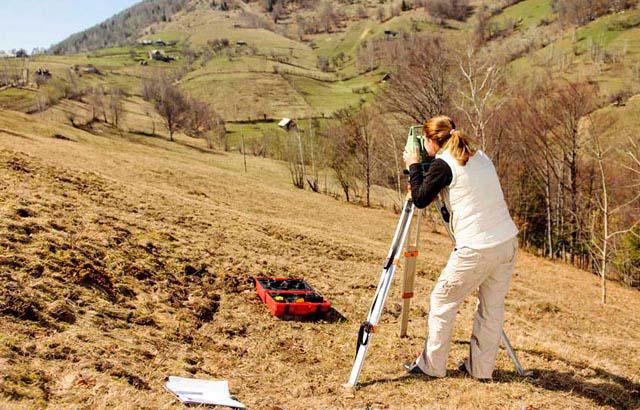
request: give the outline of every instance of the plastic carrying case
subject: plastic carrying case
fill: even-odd
[[[256,291],[259,297],[267,306],[273,315],[277,317],[285,317],[296,316],[301,317],[326,313],[330,308],[330,302],[312,288],[307,282],[300,278],[255,278]]]

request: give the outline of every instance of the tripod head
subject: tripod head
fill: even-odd
[[[418,150],[420,161],[420,167],[424,175],[428,170],[433,159],[433,158],[428,155],[426,148],[426,137],[424,134],[424,127],[421,125],[410,126],[405,147],[405,152],[414,152]],[[409,174],[408,170],[404,170],[405,175]]]

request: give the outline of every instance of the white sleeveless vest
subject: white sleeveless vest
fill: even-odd
[[[456,247],[469,247],[475,249],[483,249],[493,247],[514,238],[518,231],[509,213],[495,168],[490,158],[483,151],[478,151],[469,160],[465,166],[460,165],[447,149],[436,156],[444,160],[451,169],[453,177],[449,187],[442,190],[444,201],[451,214],[449,224],[456,241]]]

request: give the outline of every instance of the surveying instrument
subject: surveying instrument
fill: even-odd
[[[362,369],[367,351],[373,335],[376,331],[391,284],[394,275],[404,249],[405,260],[402,297],[403,301],[402,309],[400,337],[406,337],[409,315],[410,303],[413,296],[414,284],[422,218],[422,212],[417,212],[409,190],[405,199],[389,251],[384,263],[379,283],[365,322],[361,324],[357,339],[357,350],[352,370],[346,387],[355,387]],[[410,126],[405,152],[418,152],[421,160],[420,165],[424,174],[428,170],[430,163],[425,146],[425,138],[422,126]],[[448,203],[447,192],[441,192],[433,203],[451,239],[456,243],[450,224],[451,215],[446,205]],[[518,374],[524,377],[530,377],[533,373],[525,371],[517,357],[513,348],[503,329],[501,335],[501,340]],[[414,240],[407,242],[411,234],[413,218],[417,214]]]

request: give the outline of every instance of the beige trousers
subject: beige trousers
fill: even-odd
[[[470,355],[465,363],[468,370],[474,378],[491,378],[495,364],[495,360],[499,346],[504,318],[504,299],[507,293],[515,262],[518,246],[517,237],[491,248],[477,250],[465,247],[454,250],[431,295],[428,323],[429,330],[424,351],[417,361],[418,366],[427,374],[436,377],[444,377],[446,373],[446,361],[450,349],[452,332],[459,304],[472,292],[479,288],[478,300],[470,345]]]

